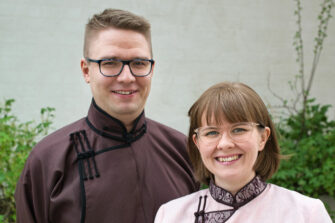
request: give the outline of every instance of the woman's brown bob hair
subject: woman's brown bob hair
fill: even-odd
[[[193,141],[194,130],[197,128],[202,126],[201,120],[203,115],[205,115],[207,124],[220,124],[225,120],[231,123],[242,122],[254,122],[270,128],[271,132],[264,149],[258,155],[254,168],[256,174],[260,176],[264,181],[268,179],[277,171],[280,161],[279,148],[274,125],[271,120],[270,116],[266,107],[259,95],[252,89],[248,86],[242,83],[238,83],[222,82],[211,87],[203,93],[197,101],[193,104],[188,113],[190,120],[190,124],[188,140],[188,150],[191,161],[193,165],[195,177],[200,182],[208,185],[212,175],[204,165],[197,147]]]

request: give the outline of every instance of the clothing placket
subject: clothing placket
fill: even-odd
[[[134,128],[128,133],[126,132],[120,137],[105,133],[103,131],[96,129],[92,123],[86,118],[87,123],[91,129],[100,135],[113,139],[120,142],[120,144],[111,147],[98,150],[91,147],[89,140],[85,131],[81,130],[70,134],[70,139],[72,143],[77,154],[78,169],[80,178],[80,186],[81,208],[81,217],[80,223],[84,223],[86,216],[86,198],[85,181],[100,177],[100,174],[98,169],[98,165],[94,157],[103,153],[117,149],[128,147],[135,141],[141,138],[145,134],[146,130],[146,122],[137,130],[135,130],[137,122],[135,120]],[[95,173],[93,177],[92,170],[92,166]]]

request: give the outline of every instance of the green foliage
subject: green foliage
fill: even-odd
[[[54,116],[53,112],[56,109],[48,107],[41,109],[41,120],[39,124],[32,121],[21,123],[16,116],[12,114],[12,104],[14,103],[14,99],[5,100],[4,104],[0,106],[0,171],[0,222],[9,222],[7,223],[15,222],[15,207],[14,194],[17,181],[22,170],[29,153],[38,140],[44,135],[46,135],[51,125],[51,120]]]
[[[304,118],[301,111],[282,120],[278,125],[279,141],[282,153],[291,156],[288,160],[282,160],[279,170],[270,181],[275,184],[297,191],[305,195],[313,197],[319,197],[322,195],[329,195],[335,198],[335,121],[328,120],[327,116],[327,112],[331,105],[322,106],[315,103],[315,99],[308,99],[306,105]],[[302,118],[305,122],[305,126],[301,126]]]
[[[282,108],[286,108],[289,113],[289,117],[280,117],[281,121],[277,124],[278,128],[279,142],[283,155],[290,155],[290,159],[282,160],[279,170],[270,182],[299,192],[308,196],[317,197],[324,195],[335,197],[335,130],[335,122],[327,120],[327,112],[331,105],[326,105],[322,106],[310,98],[310,92],[326,37],[329,21],[332,17],[332,10],[335,5],[334,0],[321,0],[321,10],[317,18],[319,22],[318,28],[314,43],[313,58],[310,74],[307,80],[305,73],[304,54],[304,45],[302,35],[302,9],[301,0],[294,0],[296,3],[296,8],[294,14],[296,18],[297,30],[293,38],[293,45],[295,49],[297,57],[296,61],[299,66],[298,72],[294,76],[294,80],[289,82],[290,89],[295,93],[296,98],[288,100],[274,94],[278,98],[282,101]],[[335,214],[326,203],[326,206],[334,222]]]
[[[278,129],[280,137],[280,143],[282,154],[288,154],[292,156],[287,160],[283,160],[279,170],[272,180],[276,184],[298,191],[308,196],[317,197],[326,194],[333,196],[335,195],[335,175],[330,173],[335,173],[335,121],[329,121],[327,118],[327,111],[331,105],[321,106],[318,104],[312,104],[315,100],[309,100],[306,107],[305,128],[301,128],[301,122],[302,116],[301,112],[284,119],[278,125]]]

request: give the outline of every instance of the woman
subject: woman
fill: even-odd
[[[156,215],[155,223],[209,222],[213,223],[220,222],[241,222],[302,223],[307,222],[328,223],[332,222],[323,204],[320,200],[308,197],[298,193],[266,182],[276,171],[279,165],[279,149],[274,126],[266,107],[257,93],[245,84],[224,82],[213,86],[206,91],[202,95],[189,110],[190,124],[188,144],[190,158],[194,167],[195,175],[198,181],[210,187],[194,193],[171,201],[161,206]]]

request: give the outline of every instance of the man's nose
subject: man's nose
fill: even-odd
[[[135,80],[136,79],[135,76],[133,76],[130,69],[129,64],[125,64],[122,71],[121,72],[117,77],[117,80],[123,82],[131,82]]]

